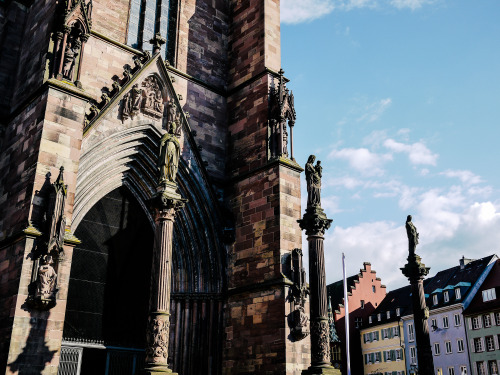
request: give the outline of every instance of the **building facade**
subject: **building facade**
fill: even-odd
[[[363,369],[363,362],[360,337],[359,333],[361,328],[386,295],[386,287],[382,284],[381,279],[376,276],[376,271],[372,270],[370,262],[364,262],[359,274],[347,278],[348,294],[349,320],[350,348],[350,357],[351,373],[362,373]],[[344,296],[343,287],[343,281],[341,280],[327,286],[327,294],[331,297],[334,314],[335,325],[341,344],[341,348],[345,348],[346,341]],[[345,349],[342,352],[342,371],[346,374],[347,362]]]
[[[490,273],[497,259],[496,254],[477,260],[473,260],[462,258],[458,266],[438,272],[434,277],[425,280],[424,286],[427,305],[429,309],[429,332],[435,370],[435,374],[443,375],[470,374],[471,370],[468,352],[468,343],[464,315],[464,311],[471,303],[474,297],[485,280]],[[405,332],[405,349],[407,360],[407,370],[411,375],[411,367],[418,367],[413,318],[412,314],[404,314],[403,319],[403,325]]]
[[[173,225],[171,299],[165,302],[170,312],[168,359],[170,368],[182,374],[299,373],[310,364],[310,345],[307,335],[307,301],[290,298],[297,281],[291,258],[293,249],[301,249],[300,212],[300,166],[294,161],[292,147],[296,111],[281,68],[279,0],[212,1],[198,0],[75,0],[55,1],[12,0],[0,2],[0,111],[1,125],[0,174],[0,362],[7,373],[76,374],[133,373],[143,366],[155,230],[158,218],[151,206],[162,173],[175,182],[185,206],[176,213]],[[159,169],[160,149],[168,144],[167,164]],[[301,323],[305,336],[292,334]]]
[[[490,375],[499,374],[500,358],[500,299],[498,298],[500,291],[500,261],[497,260],[492,270],[481,287],[468,308],[464,312],[467,332],[469,353],[472,371],[471,374],[480,375],[486,374]]]

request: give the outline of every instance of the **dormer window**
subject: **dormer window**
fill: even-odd
[[[434,294],[433,297],[433,305],[437,305],[438,303],[438,298],[437,294]]]
[[[482,292],[483,302],[486,302],[491,301],[496,299],[496,293],[495,288],[492,288],[490,289],[485,290]]]
[[[448,291],[444,291],[443,298],[444,296],[444,301],[445,303],[449,302],[449,293]]]
[[[461,299],[461,295],[460,288],[455,288],[455,299],[457,300]]]
[[[387,311],[386,314],[387,319],[390,319],[390,311]]]
[[[400,308],[396,308],[396,314],[399,318],[400,314]]]

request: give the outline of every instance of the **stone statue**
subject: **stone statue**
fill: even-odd
[[[154,76],[149,76],[142,82],[144,101],[143,110],[146,114],[151,115],[155,117],[162,117],[163,115],[164,104],[162,91],[158,79]]]
[[[141,95],[142,91],[139,89],[136,83],[132,88],[127,94],[124,99],[124,103],[122,112],[122,116],[124,119],[135,116],[140,111],[141,103],[142,96]]]
[[[63,59],[63,77],[71,80],[73,76],[73,71],[76,60],[79,53],[79,49],[77,44],[75,41],[69,40],[66,47]]]
[[[39,266],[38,273],[37,282],[36,297],[44,299],[52,299],[55,290],[57,274],[52,266],[53,263],[52,256],[48,255],[44,255],[41,259],[42,265]]]
[[[177,126],[176,121],[168,124],[169,128],[168,132],[161,138],[160,145],[160,151],[158,161],[158,166],[160,173],[159,183],[164,184],[167,182],[175,182],[178,166],[180,154],[180,145],[177,136]]]
[[[414,254],[416,246],[419,242],[418,243],[419,237],[419,233],[418,233],[416,228],[412,222],[412,216],[408,214],[406,224],[406,229],[409,242],[409,250],[410,254]]]
[[[305,166],[305,173],[307,185],[308,198],[307,201],[307,207],[321,207],[321,200],[320,196],[321,192],[321,186],[322,170],[321,163],[319,160],[316,165],[313,164],[316,158],[314,155],[310,155],[307,162]]]

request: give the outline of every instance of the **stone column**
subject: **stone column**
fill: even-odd
[[[168,347],[170,316],[171,270],[173,227],[176,213],[184,206],[186,200],[181,198],[176,192],[176,183],[169,183],[166,188],[162,188],[152,200],[155,211],[155,237],[151,281],[150,309],[146,336],[147,340],[145,375],[151,375],[172,373],[167,364],[168,356]]]
[[[418,374],[434,374],[434,366],[429,334],[428,320],[429,316],[429,310],[426,306],[425,295],[423,284],[424,277],[429,273],[430,268],[425,266],[421,261],[421,257],[416,254],[415,251],[419,236],[411,220],[411,216],[408,216],[406,225],[409,241],[409,255],[407,259],[408,263],[401,270],[403,274],[409,279],[411,287],[414,321],[414,326],[416,339],[418,366]]]
[[[311,156],[306,167],[306,178],[308,181],[308,206],[302,220],[298,220],[301,229],[306,231],[308,243],[309,259],[310,316],[311,326],[310,332],[311,346],[311,366],[302,372],[302,374],[340,374],[340,371],[333,368],[330,358],[330,329],[328,315],[326,281],[324,253],[324,233],[330,227],[332,220],[328,219],[320,205],[320,200],[321,170],[318,163],[316,167],[312,165]]]

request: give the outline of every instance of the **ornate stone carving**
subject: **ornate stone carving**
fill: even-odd
[[[148,362],[159,363],[166,363],[168,355],[169,325],[168,315],[163,316],[155,316],[157,317],[150,316],[148,321],[147,344],[147,348],[146,353]]]
[[[418,243],[419,237],[419,233],[418,233],[416,228],[412,222],[412,216],[408,214],[407,219],[407,220],[405,225],[409,242],[409,252],[410,254],[415,253],[416,247],[416,246],[419,242]]]
[[[142,108],[145,113],[154,117],[161,118],[163,115],[163,111],[164,107],[162,91],[158,79],[154,76],[148,76],[142,83],[143,90],[142,91],[143,99],[143,103]]]
[[[159,169],[159,185],[164,185],[169,182],[175,182],[177,173],[180,154],[180,145],[178,139],[177,123],[174,121],[168,123],[169,129],[163,136],[160,141],[160,150],[157,165]]]
[[[305,175],[306,179],[308,196],[307,203],[307,208],[314,207],[321,207],[321,185],[322,171],[321,162],[318,160],[315,166],[314,162],[316,158],[315,155],[310,155],[307,162],[305,166]]]
[[[34,307],[42,309],[48,309],[54,306],[56,302],[55,294],[56,290],[57,275],[57,271],[63,250],[66,228],[66,219],[64,214],[67,191],[67,187],[64,183],[63,174],[65,168],[61,167],[60,172],[55,182],[48,187],[48,191],[43,194],[47,203],[42,211],[41,218],[38,223],[41,230],[41,235],[37,243],[33,256],[34,258],[30,289],[30,293],[27,302]],[[50,184],[50,173],[46,179]]]
[[[295,123],[296,113],[294,107],[294,100],[293,93],[288,91],[286,87],[286,80],[284,77],[284,71],[280,69],[277,88],[271,88],[270,95],[269,147],[270,158],[283,157],[290,157],[293,161],[293,127]],[[290,141],[288,138],[287,126],[290,126]],[[290,152],[287,150],[290,142]]]
[[[61,80],[65,80],[76,83],[77,87],[82,88],[79,81],[81,61],[83,53],[83,48],[90,34],[91,26],[92,4],[92,0],[67,0],[60,3],[56,24],[57,30],[53,35],[54,44],[49,47],[54,49],[49,52],[56,58],[51,61],[52,68],[51,77]]]
[[[329,325],[327,320],[317,320],[312,322],[311,323],[311,338],[312,348],[311,353],[312,359],[312,363],[330,363],[329,329]]]
[[[45,255],[41,257],[41,264],[38,269],[38,276],[36,286],[36,292],[35,297],[39,298],[40,300],[49,302],[55,298],[54,294],[56,285],[57,274],[52,265],[54,263],[51,255]]]
[[[123,101],[122,115],[122,119],[132,118],[139,113],[141,107],[142,95],[142,91],[136,83],[129,92],[124,96]]]
[[[289,299],[291,303],[291,309],[292,311],[289,318],[289,325],[291,329],[291,334],[295,340],[301,340],[309,335],[309,318],[305,312],[305,304],[307,297],[309,294],[309,288],[307,288],[305,271],[302,265],[302,258],[303,254],[301,249],[295,248],[291,254],[291,271],[292,280],[294,283],[290,288],[290,292]]]

